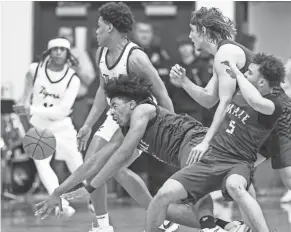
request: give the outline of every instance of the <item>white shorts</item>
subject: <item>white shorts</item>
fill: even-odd
[[[113,119],[112,115],[111,115],[108,110],[107,115],[107,117],[104,123],[102,124],[94,135],[94,136],[98,136],[102,138],[108,142],[110,141],[114,134],[119,128],[119,126]]]

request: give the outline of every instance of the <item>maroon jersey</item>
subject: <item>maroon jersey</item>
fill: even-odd
[[[185,136],[189,130],[194,130],[197,135],[201,133],[206,134],[207,130],[200,122],[191,117],[187,115],[178,115],[170,112],[162,107],[158,106],[151,102],[142,102],[155,105],[156,109],[156,116],[149,122],[145,132],[138,146],[138,149],[147,153],[153,156],[157,159],[172,166],[179,167],[179,159],[178,155],[181,143],[182,143]],[[123,134],[125,134],[128,132],[129,128],[122,128]]]
[[[228,106],[226,110],[226,117],[219,128],[217,133],[214,137],[211,146],[217,151],[225,155],[228,154],[233,157],[253,162],[257,160],[257,152],[264,142],[268,137],[275,126],[277,121],[280,116],[282,111],[280,106],[272,95],[264,96],[273,101],[275,105],[275,112],[271,115],[265,115],[256,111],[250,106],[248,104],[243,97],[239,90],[235,95],[232,101]]]

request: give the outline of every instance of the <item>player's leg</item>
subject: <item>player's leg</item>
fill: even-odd
[[[109,225],[109,219],[107,207],[107,185],[103,184],[90,194],[92,204],[94,208],[94,212],[96,216],[98,226],[101,227],[108,227]],[[95,135],[92,139],[85,156],[85,160],[89,158],[101,149],[107,142],[106,140],[101,137],[97,135]],[[87,183],[90,183],[93,178],[93,177],[87,179]]]
[[[43,160],[34,160],[40,179],[46,189],[49,195],[50,193],[50,196],[59,185],[59,181],[57,176],[56,174],[53,170],[50,164],[50,162],[52,158],[52,156],[49,157]]]
[[[196,213],[199,220],[200,226],[202,228],[214,228],[215,226],[215,222],[213,212],[213,201],[210,195],[208,194],[197,202],[193,207],[194,207],[192,211]],[[196,132],[192,130],[188,132],[184,138],[179,151],[180,163],[181,169],[189,164],[186,163],[187,161],[190,153],[192,149],[192,148],[201,143],[204,138],[205,134],[201,133],[198,136]]]
[[[139,175],[128,169],[127,167],[131,165],[134,161],[136,159],[140,156],[141,152],[136,149],[134,152],[133,156],[131,158],[124,167],[124,168],[117,173],[114,177],[115,180],[133,197],[143,208],[147,209],[152,199],[152,197],[146,185]]]
[[[170,204],[173,203],[179,202],[179,201],[187,198],[188,194],[187,190],[185,189],[181,183],[173,179],[168,179],[164,184],[153,199],[149,206],[147,213],[146,222],[146,232],[150,232],[157,231],[159,227],[163,222],[166,218],[167,209]]]
[[[224,196],[231,199],[231,198],[237,203],[239,207],[243,212],[243,216],[247,218],[247,220],[250,224],[250,225],[255,231],[260,232],[269,231],[266,221],[264,217],[261,209],[258,203],[250,194],[247,190],[251,183],[252,178],[253,168],[250,164],[244,163],[236,165],[234,169],[233,167],[225,178],[224,182],[222,187]]]
[[[168,208],[171,203],[176,203],[184,200],[189,196],[193,197],[194,202],[195,201],[200,198],[211,192],[219,189],[221,181],[222,181],[224,172],[222,170],[218,170],[214,175],[213,171],[214,167],[212,161],[205,160],[205,163],[200,161],[196,163],[186,167],[182,169],[173,175],[163,186],[158,192],[151,203],[149,207],[147,212],[146,227],[146,232],[152,231],[156,231],[157,225],[166,217],[166,213]],[[214,228],[219,230],[217,231],[224,231],[218,228]]]
[[[289,167],[285,167],[278,170],[283,183],[287,188],[288,189],[287,191],[280,200],[282,203],[289,202],[291,201],[291,164]],[[291,158],[291,155],[290,156]]]

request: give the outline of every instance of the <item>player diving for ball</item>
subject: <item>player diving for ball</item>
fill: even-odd
[[[92,157],[60,186],[48,200],[37,204],[41,209],[35,213],[45,218],[58,203],[60,196],[86,177],[99,172],[93,179],[90,186],[66,195],[67,198],[73,198],[77,195],[92,191],[122,168],[133,157],[129,153],[137,147],[146,151],[150,154],[169,164],[183,169],[175,174],[165,184],[156,196],[148,209],[147,231],[155,231],[157,223],[163,220],[165,215],[156,214],[161,209],[167,209],[168,203],[175,203],[188,199],[195,202],[204,195],[223,187],[225,196],[230,196],[252,217],[256,218],[256,223],[252,226],[260,231],[266,231],[267,226],[258,203],[246,191],[251,182],[253,164],[256,159],[256,151],[268,135],[280,114],[280,106],[272,101],[269,96],[262,97],[260,93],[267,94],[273,86],[280,82],[281,75],[270,76],[258,71],[261,65],[268,68],[263,61],[271,60],[280,67],[280,62],[271,56],[267,56],[259,54],[255,60],[254,73],[250,79],[251,83],[244,78],[238,82],[241,89],[229,106],[229,115],[235,114],[226,118],[220,127],[216,139],[224,143],[229,150],[223,154],[213,152],[208,156],[213,156],[217,166],[217,172],[213,172],[213,165],[206,156],[204,161],[199,161],[194,169],[189,166],[184,168],[192,148],[203,140],[207,130],[199,122],[192,118],[173,114],[151,102],[147,88],[139,84],[136,80],[132,80],[125,77],[110,81],[106,86],[107,95],[111,100],[111,112],[114,118],[121,127],[115,134],[110,146],[106,146],[100,152],[104,157]],[[167,214],[169,220],[192,227],[200,227],[197,218],[185,204],[170,204]],[[236,194],[240,188],[244,188],[244,198],[239,201]],[[240,133],[232,131],[228,127],[230,123],[235,127],[239,128]],[[264,104],[254,110],[248,103]],[[109,156],[104,154],[113,151],[118,149],[108,161]],[[236,151],[238,146],[245,147],[245,152]],[[249,137],[247,144],[242,144],[242,136],[244,140]],[[206,175],[200,176],[195,173],[201,173],[202,168]],[[199,185],[204,184],[205,188],[196,187],[195,183]],[[216,227],[216,231],[224,231],[222,228]],[[202,178],[209,178],[210,182]],[[250,89],[253,95],[248,94]],[[154,219],[151,215],[155,215]]]
[[[33,127],[50,130],[54,135],[56,139],[56,145],[55,160],[65,160],[70,172],[73,173],[83,162],[82,155],[78,150],[76,137],[77,133],[72,123],[70,116],[74,102],[79,91],[80,81],[73,68],[78,65],[78,60],[70,53],[70,43],[67,39],[61,38],[50,39],[47,46],[47,50],[43,52],[41,59],[38,63],[31,63],[26,76],[24,94],[19,103],[14,108],[16,113],[21,115],[25,114],[31,116],[30,123]],[[51,167],[50,163],[53,155],[43,160],[34,160],[41,181],[50,195],[59,185],[58,177]],[[75,211],[64,198],[62,201],[63,215],[68,217],[73,215]],[[55,213],[59,213],[58,208]]]

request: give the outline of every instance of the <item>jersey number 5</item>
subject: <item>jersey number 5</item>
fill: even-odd
[[[231,120],[229,124],[230,129],[227,129],[226,132],[230,134],[233,134],[235,127],[235,121]]]

